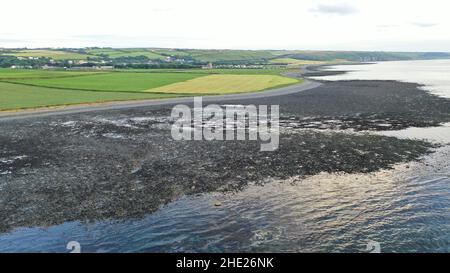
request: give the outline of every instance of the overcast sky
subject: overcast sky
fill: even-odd
[[[243,49],[286,49],[353,50],[417,51],[450,51],[450,4],[448,0],[429,0],[425,1],[405,0],[250,0],[72,0],[2,0],[0,16],[0,47],[79,47],[94,46],[127,47],[157,47]]]

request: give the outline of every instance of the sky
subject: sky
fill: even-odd
[[[430,0],[424,1],[406,0],[262,0],[52,0],[2,0],[0,16],[0,47],[26,47],[30,48],[49,47],[154,47],[220,49],[283,49],[328,50],[401,51],[435,51],[450,52],[450,17],[447,13],[450,9],[450,2],[445,0]]]

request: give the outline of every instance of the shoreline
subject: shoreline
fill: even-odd
[[[236,248],[236,239],[241,243],[241,252],[325,252],[330,243],[327,238],[331,234],[348,234],[348,226],[351,225],[351,230],[384,243],[383,237],[367,225],[367,221],[377,224],[382,219],[378,218],[376,213],[381,206],[386,213],[396,214],[396,207],[390,207],[386,200],[393,198],[413,207],[417,205],[416,195],[405,194],[405,190],[411,192],[422,192],[424,186],[441,186],[444,191],[450,187],[444,180],[437,184],[441,176],[437,172],[442,172],[441,166],[447,166],[445,170],[450,171],[446,158],[450,153],[450,146],[446,146],[417,162],[398,164],[390,170],[383,170],[367,174],[325,173],[302,177],[294,177],[284,180],[272,178],[263,185],[250,184],[244,190],[230,193],[213,192],[209,193],[183,196],[159,208],[156,213],[149,213],[141,216],[84,222],[70,221],[47,227],[15,228],[7,233],[0,234],[0,240],[3,244],[0,250],[4,252],[28,252],[32,251],[61,252],[61,239],[66,239],[67,234],[77,234],[76,239],[83,243],[83,249],[88,252],[123,252],[127,250],[138,249],[143,252],[179,252],[182,244],[184,251],[201,252],[231,251]],[[405,246],[402,241],[391,243],[384,245],[385,252],[400,252],[434,251],[442,245],[419,244],[414,247]],[[365,243],[350,236],[340,240],[340,244],[332,244],[331,250],[337,252],[360,252]],[[410,215],[405,211],[403,218],[398,216],[383,231],[387,237],[393,229],[403,229],[403,223]],[[421,217],[408,225],[424,229]],[[429,197],[430,206],[442,206],[441,200]],[[330,200],[329,210],[324,216],[322,200]],[[229,236],[229,240],[221,241],[216,234]],[[421,233],[417,232],[415,240],[425,239]],[[330,227],[323,218],[332,220],[335,224]],[[437,234],[446,238],[447,232],[443,229]],[[417,184],[416,176],[428,177]],[[39,241],[56,242],[42,246]],[[174,235],[178,235],[182,238],[173,242]],[[246,215],[258,216],[247,220]],[[315,240],[307,240],[312,236],[317,236]],[[22,244],[15,244],[19,239]],[[93,234],[101,234],[100,238]],[[230,230],[236,231],[230,235]],[[219,207],[214,205],[220,203]]]
[[[246,97],[220,100],[217,104],[280,104],[280,149],[271,153],[259,152],[259,143],[246,141],[212,142],[177,142],[171,140],[169,115],[172,104],[56,115],[2,122],[0,136],[0,174],[0,198],[3,222],[0,228],[3,232],[22,226],[48,226],[75,220],[83,222],[140,217],[158,210],[162,206],[185,196],[211,192],[231,192],[244,190],[249,183],[260,183],[271,177],[284,179],[295,176],[313,175],[323,172],[370,173],[389,168],[398,163],[415,161],[432,152],[436,145],[428,142],[367,134],[352,135],[333,131],[343,129],[366,131],[396,130],[413,126],[426,127],[449,120],[450,101],[431,95],[411,84],[388,81],[345,81],[324,83],[318,87],[300,92],[294,88],[287,94],[274,93],[271,97]]]

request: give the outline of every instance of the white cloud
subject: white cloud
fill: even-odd
[[[392,24],[386,24],[384,25],[377,25],[378,28],[395,28],[400,27],[400,25]]]
[[[408,1],[406,10],[404,1],[378,0],[342,0],[344,4],[337,4],[335,0],[188,0],[58,0],[2,0],[2,10],[20,11],[20,16],[15,12],[4,12],[0,17],[0,26],[4,26],[0,38],[0,47],[72,47],[95,46],[130,47],[230,48],[255,49],[320,49],[343,50],[380,50],[449,51],[450,33],[450,18],[448,14],[450,2],[445,0]],[[425,28],[424,22],[439,23]],[[410,22],[423,22],[421,27]]]
[[[345,3],[336,4],[319,4],[310,10],[315,13],[340,15],[342,16],[357,13],[357,9],[354,7]]]
[[[423,27],[425,28],[437,26],[439,24],[428,22],[414,22],[411,24],[417,27]]]

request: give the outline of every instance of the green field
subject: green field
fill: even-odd
[[[270,51],[266,51],[260,50],[261,51],[243,50],[187,50],[186,52],[192,57],[197,60],[207,62],[230,61],[246,61],[259,60],[257,61],[273,58],[279,55]]]
[[[178,82],[183,81],[206,75],[202,74],[188,73],[124,73],[112,72],[114,73],[109,73],[72,77],[41,79],[30,79],[10,80],[9,82],[45,87],[65,89],[100,91],[121,91],[123,92],[142,91]]]
[[[50,58],[56,60],[84,60],[88,58],[86,57],[96,57],[94,56],[93,56],[71,52],[55,50],[19,50],[21,51],[16,51],[12,53],[4,54],[6,55],[10,55],[18,57],[43,57]]]
[[[10,110],[51,106],[116,101],[165,98],[181,96],[187,96],[252,92],[298,83],[299,80],[285,77],[278,75],[285,70],[269,69],[219,69],[203,70],[199,69],[185,70],[157,70],[153,71],[143,70],[112,71],[106,72],[80,71],[15,70],[8,69],[0,69],[0,110]]]
[[[68,77],[78,76],[91,75],[96,74],[103,73],[105,72],[101,72],[89,71],[90,72],[82,71],[76,71],[42,70],[37,70],[25,69],[21,70],[15,69],[0,69],[0,80],[7,80],[30,79],[37,79]]]
[[[118,69],[113,71],[118,72],[142,73],[185,73],[206,74],[222,74],[245,75],[278,75],[286,71],[286,69],[280,68],[265,68],[263,69]]]
[[[288,66],[289,67],[298,67],[308,65],[318,65],[327,63],[323,61],[322,61],[302,60],[290,58],[276,58],[278,59],[273,59],[269,61],[269,63],[276,64],[283,64]]]
[[[156,52],[155,53],[164,55],[169,56],[184,57],[189,56],[189,53],[185,52],[181,50],[173,49],[153,49],[152,51]]]
[[[109,57],[109,58],[130,57],[144,56],[149,58],[150,59],[164,59],[165,57],[159,54],[153,50],[147,49],[94,49],[90,50],[87,50],[88,53],[94,55],[100,56],[101,55],[105,55]]]
[[[217,74],[224,74],[243,75],[278,75],[287,70],[283,69],[205,69],[200,73]]]
[[[174,97],[177,95],[171,94],[137,93],[117,92],[102,92],[80,91],[59,89],[40,87],[29,86],[17,84],[12,84],[0,82],[0,110],[10,110],[32,108],[66,105],[104,102],[115,101],[150,99],[154,99]]]

